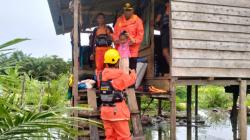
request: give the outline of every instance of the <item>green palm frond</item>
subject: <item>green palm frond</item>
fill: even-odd
[[[21,109],[13,103],[8,101],[13,100],[11,97],[8,100],[0,99],[0,140],[17,139],[21,137],[24,139],[34,138],[38,136],[41,138],[45,138],[50,137],[51,139],[55,139],[53,130],[61,135],[65,135],[71,138],[75,137],[77,135],[81,135],[74,127],[75,122],[82,122],[87,123],[98,126],[98,127],[103,128],[101,123],[84,118],[72,117],[66,115],[62,115],[69,110],[57,109],[49,110],[40,112],[35,109],[29,110],[25,109]]]
[[[11,46],[24,41],[31,40],[27,38],[17,38],[15,39],[14,39],[5,43],[1,45],[0,44],[0,49],[2,49],[6,47]]]

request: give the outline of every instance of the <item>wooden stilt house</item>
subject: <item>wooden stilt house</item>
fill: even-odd
[[[88,33],[87,29],[95,26],[94,18],[97,13],[102,12],[107,16],[107,23],[113,23],[117,17],[121,14],[123,4],[127,2],[133,3],[137,8],[137,12],[144,21],[145,33],[144,39],[140,51],[140,56],[146,58],[148,63],[147,71],[143,83],[150,84],[169,90],[168,99],[171,103],[171,140],[176,139],[176,119],[175,88],[178,84],[188,86],[187,95],[188,111],[187,116],[191,120],[191,85],[221,85],[226,86],[235,85],[239,86],[240,103],[239,124],[239,137],[243,140],[247,140],[246,115],[246,108],[245,104],[246,98],[246,89],[250,82],[250,0],[170,0],[171,7],[170,26],[169,30],[170,34],[169,38],[170,42],[169,46],[170,48],[171,62],[169,65],[170,71],[164,76],[157,75],[157,67],[164,64],[157,64],[159,53],[160,44],[154,32],[155,6],[166,1],[162,0],[72,0],[48,0],[53,20],[55,26],[56,34],[64,34],[73,31],[73,55],[72,59],[74,63],[73,70],[75,79],[79,78],[79,73],[84,72],[84,69],[79,69],[78,65],[79,45],[79,38],[80,33]],[[138,108],[135,97],[131,97],[130,108],[135,116],[132,118],[135,138],[142,139],[142,128],[139,121]],[[96,105],[96,95],[92,94],[93,90],[88,90],[87,94],[88,98],[88,102],[97,112],[88,113],[94,116],[98,111]],[[73,89],[74,99],[73,106],[78,105],[80,93],[77,88],[77,80],[75,80]],[[97,128],[92,126],[90,128],[90,139],[99,139]],[[79,116],[79,112],[75,112],[75,116]],[[72,10],[69,5],[72,1]],[[133,90],[128,92],[134,92]]]

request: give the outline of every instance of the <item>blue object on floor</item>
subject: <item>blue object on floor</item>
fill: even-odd
[[[86,89],[86,84],[85,83],[81,83],[79,84],[78,85],[78,90],[81,90]]]

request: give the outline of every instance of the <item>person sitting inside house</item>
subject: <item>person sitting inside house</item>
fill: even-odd
[[[95,28],[93,32],[92,39],[90,44],[92,44],[93,52],[94,53],[90,56],[90,60],[94,60],[95,58],[96,68],[96,74],[98,80],[99,79],[98,77],[100,73],[104,68],[104,55],[107,50],[111,48],[112,43],[112,39],[111,35],[113,32],[112,28],[110,26],[106,25],[105,20],[105,15],[102,13],[98,13],[96,17],[96,20],[98,24],[98,27]],[[98,88],[100,83],[99,83],[97,79],[97,82]]]
[[[101,110],[101,118],[103,122],[105,131],[106,140],[131,140],[130,127],[129,129],[130,112],[125,100],[124,90],[135,83],[136,81],[136,75],[135,70],[130,70],[130,74],[127,74],[122,70],[118,68],[119,61],[120,57],[119,52],[115,49],[109,49],[105,54],[104,58],[104,62],[107,66],[100,74],[100,94],[102,103]]]
[[[170,64],[170,52],[169,54],[170,41],[168,40],[170,40],[169,21],[170,9],[170,5],[169,0],[166,0],[165,5],[162,7],[158,9],[157,8],[156,25],[158,25],[160,28],[161,38],[161,42],[162,52],[165,59],[168,64]]]

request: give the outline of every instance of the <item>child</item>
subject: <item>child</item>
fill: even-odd
[[[100,90],[100,94],[102,103],[101,112],[101,118],[103,121],[105,132],[106,140],[131,140],[129,127],[130,113],[128,106],[126,105],[125,98],[123,91],[127,88],[135,83],[136,79],[136,75],[135,70],[130,70],[130,74],[126,74],[123,70],[117,68],[120,57],[119,52],[115,49],[111,49],[107,51],[106,52],[104,58],[104,63],[108,66],[101,72],[100,79],[101,83]]]
[[[130,42],[128,34],[126,31],[124,31],[120,34],[119,38],[119,42],[118,51],[120,55],[119,68],[123,70],[124,72],[128,74],[129,72],[129,59],[131,56],[129,48]]]

